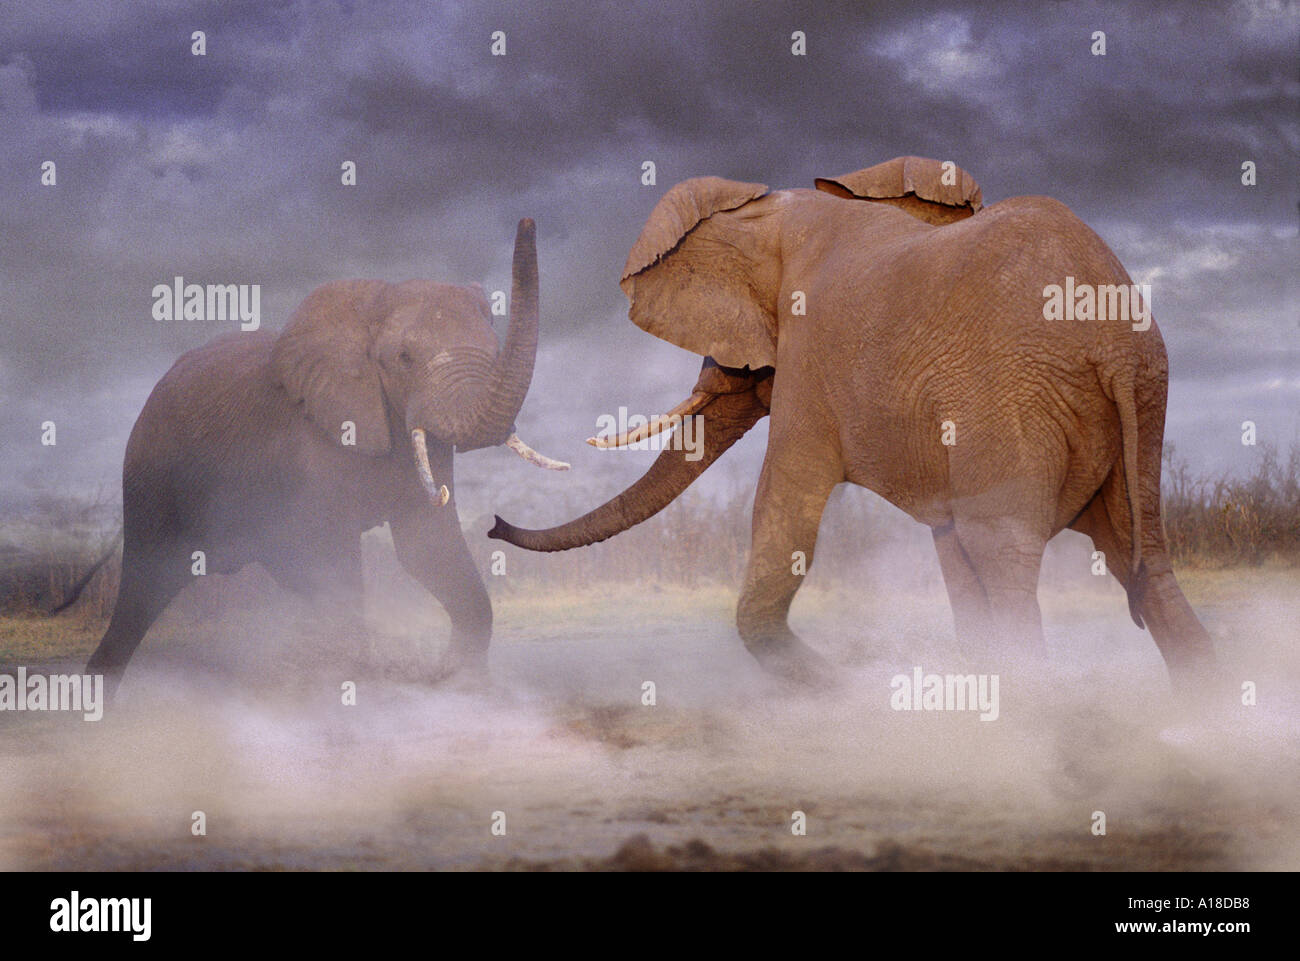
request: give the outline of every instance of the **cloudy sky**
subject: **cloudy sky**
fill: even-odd
[[[1168,437],[1198,470],[1248,470],[1259,451],[1240,445],[1241,421],[1257,422],[1260,439],[1285,449],[1300,439],[1300,243],[1300,16],[1294,1],[1062,3],[657,2],[278,2],[274,0],[29,0],[6,6],[0,40],[0,501],[14,509],[36,495],[116,488],[126,436],[151,387],[181,352],[231,328],[229,323],[153,321],[151,288],[178,275],[199,283],[260,283],[264,326],[278,327],[313,286],[342,277],[421,278],[507,287],[514,225],[522,215],[537,219],[543,307],[542,349],[520,429],[534,445],[575,464],[571,475],[542,476],[499,450],[465,455],[457,467],[470,516],[489,509],[501,483],[562,495],[612,492],[654,455],[594,452],[580,442],[619,404],[650,414],[679,400],[693,381],[699,360],[632,327],[617,282],[626,254],[653,204],[676,181],[706,173],[790,188],[909,153],[955,160],[981,183],[986,204],[1024,193],[1060,198],[1111,245],[1137,281],[1149,283],[1173,368]],[[752,484],[764,445],[761,429],[730,453],[709,484]],[[57,448],[39,446],[42,421],[58,423]],[[342,161],[356,161],[358,186],[340,185]],[[57,187],[39,183],[44,160],[57,162]],[[193,31],[206,31],[206,57],[190,54]],[[791,33],[806,33],[807,56],[791,56]],[[656,162],[658,185],[641,185],[644,160]],[[491,34],[506,32],[506,56],[491,56]],[[1257,164],[1257,186],[1240,184],[1245,160]],[[522,522],[560,519],[545,503]],[[1106,56],[1089,52],[1096,30],[1106,32]]]

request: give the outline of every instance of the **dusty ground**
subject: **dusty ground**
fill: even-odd
[[[411,592],[370,605],[378,632],[368,664],[346,666],[323,653],[307,611],[271,600],[272,613],[247,613],[187,597],[161,621],[135,660],[120,702],[97,724],[66,715],[0,713],[0,869],[658,869],[1090,869],[1300,869],[1299,652],[1300,570],[1263,569],[1183,574],[1184,587],[1220,646],[1228,692],[1254,680],[1260,703],[1176,706],[1154,644],[1128,621],[1121,592],[1101,579],[1046,577],[1041,593],[1052,657],[1049,671],[1028,671],[1005,657],[961,657],[955,649],[941,590],[931,577],[912,584],[883,576],[852,591],[807,588],[795,607],[794,626],[843,667],[843,687],[817,696],[788,690],[756,669],[731,629],[732,590],[610,587],[564,597],[519,587],[498,596],[493,690],[473,694],[392,677],[430,673],[446,622]],[[1001,716],[991,723],[967,713],[901,713],[889,709],[890,679],[919,663],[926,671],[1000,673]],[[101,628],[67,618],[0,621],[0,669],[76,670]],[[267,599],[256,571],[240,574],[239,594]],[[343,680],[358,682],[358,705],[341,705]],[[194,811],[206,814],[207,836],[190,835]],[[807,815],[806,837],[790,832],[794,811]],[[1106,814],[1106,836],[1091,833],[1093,811]],[[505,837],[490,833],[494,812],[505,812]],[[645,681],[656,684],[656,705],[641,704]]]

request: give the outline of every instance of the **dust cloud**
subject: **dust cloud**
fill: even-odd
[[[797,691],[765,675],[744,651],[731,625],[734,589],[594,585],[588,592],[523,586],[499,592],[490,689],[460,690],[454,679],[437,683],[448,626],[437,607],[409,583],[372,584],[369,641],[333,638],[308,607],[274,592],[256,567],[227,580],[238,606],[186,594],[158,623],[131,665],[118,702],[95,724],[73,715],[0,714],[0,869],[357,869],[838,867],[842,868],[1297,869],[1300,859],[1297,657],[1292,631],[1300,606],[1294,571],[1217,574],[1192,598],[1221,648],[1223,689],[1200,703],[1175,702],[1153,642],[1129,622],[1119,588],[1077,573],[1088,549],[1080,538],[1052,545],[1041,586],[1050,657],[1046,665],[957,649],[936,567],[913,537],[888,544],[856,587],[811,578],[796,604],[791,623],[841,669],[842,683],[830,692]],[[973,711],[893,711],[891,679],[918,666],[926,672],[1000,674],[998,720],[983,723]],[[1258,688],[1258,705],[1239,703],[1245,680]],[[356,683],[356,706],[343,705],[342,684]],[[206,836],[191,834],[195,812],[204,812]],[[1105,814],[1106,834],[1093,834],[1097,811]],[[643,704],[646,681],[654,684],[654,705]],[[807,835],[791,833],[798,811]]]

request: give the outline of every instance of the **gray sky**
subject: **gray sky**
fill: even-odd
[[[633,328],[617,282],[626,254],[654,203],[674,182],[707,173],[790,188],[909,153],[954,160],[980,181],[986,203],[1035,192],[1060,198],[1111,245],[1137,282],[1149,282],[1172,364],[1168,438],[1197,470],[1248,470],[1260,453],[1239,443],[1244,419],[1283,450],[1300,438],[1300,244],[1300,15],[1294,2],[880,4],[757,0],[485,3],[74,0],[6,8],[0,46],[0,504],[118,485],[126,436],[151,387],[181,352],[231,328],[231,324],[152,320],[150,290],[179,274],[197,283],[261,283],[263,325],[275,328],[316,284],[348,276],[417,277],[506,288],[515,221],[537,219],[544,322],[535,382],[519,424],[530,443],[575,464],[572,474],[543,476],[498,450],[458,459],[466,520],[492,508],[504,485],[551,496],[518,523],[546,522],[636,476],[654,454],[596,452],[580,442],[619,404],[650,414],[684,397],[700,361]],[[759,429],[713,470],[706,491],[753,484],[764,443]],[[58,447],[39,446],[41,421],[58,422]],[[358,187],[340,186],[341,161],[358,163]],[[40,186],[41,161],[57,162],[58,186]],[[190,55],[192,31],[207,31],[207,56]],[[493,30],[506,31],[507,56],[489,55]],[[1258,186],[1241,186],[1242,161],[1257,163]],[[643,160],[657,163],[657,186],[639,183]],[[792,31],[806,32],[807,56],[790,55]],[[1106,32],[1107,56],[1089,53],[1093,31]]]

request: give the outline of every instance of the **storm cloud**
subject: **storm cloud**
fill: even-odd
[[[1197,469],[1249,470],[1258,451],[1240,445],[1240,422],[1257,422],[1261,440],[1285,448],[1300,437],[1300,286],[1296,280],[1300,153],[1300,20],[1295,3],[886,4],[753,2],[329,3],[89,0],[8,9],[0,43],[0,388],[0,498],[15,506],[42,492],[74,493],[117,484],[125,438],[150,388],[181,352],[233,327],[216,322],[154,321],[150,290],[178,275],[200,283],[261,284],[263,324],[278,328],[313,286],[347,276],[416,277],[508,288],[511,239],[519,217],[536,218],[542,280],[542,350],[519,428],[539,447],[575,462],[573,475],[521,478],[504,452],[483,452],[457,461],[469,516],[490,508],[494,485],[528,482],[542,491],[612,491],[646,466],[644,457],[586,449],[597,416],[624,405],[651,414],[678,401],[693,381],[699,360],[632,327],[617,282],[626,255],[653,203],[676,181],[706,173],[790,188],[909,153],[954,160],[981,182],[986,203],[1025,193],[1060,198],[1109,243],[1138,283],[1150,283],[1173,369],[1168,437]],[[756,430],[708,483],[753,482],[763,438]],[[39,445],[41,423],[58,423],[58,447]],[[357,186],[341,185],[340,164],[356,162]],[[42,162],[56,162],[57,186],[41,185]],[[1258,185],[1242,186],[1242,162],[1256,164]],[[206,33],[206,56],[191,55],[191,34]],[[492,32],[505,32],[506,56],[491,55]],[[656,163],[657,184],[641,184],[642,162]],[[791,55],[793,32],[806,34],[807,55]],[[1106,32],[1106,56],[1092,55],[1093,32]]]

